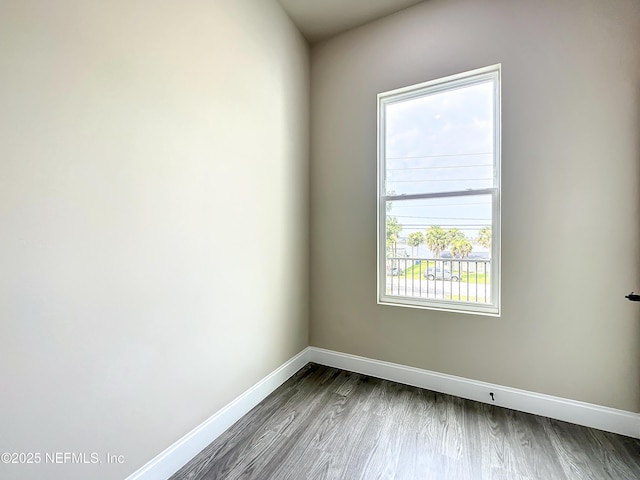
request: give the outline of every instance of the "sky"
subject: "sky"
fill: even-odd
[[[385,180],[387,194],[439,193],[446,191],[464,191],[494,187],[493,153],[494,147],[493,113],[494,95],[493,82],[487,81],[482,83],[394,103],[388,103],[385,110],[386,174]],[[401,238],[415,231],[425,231],[430,225],[439,225],[445,228],[458,227],[470,239],[475,238],[482,227],[491,225],[491,195],[486,195],[466,196],[413,200],[394,200],[387,215],[394,216],[403,227]],[[483,251],[482,247],[474,244],[474,251]]]

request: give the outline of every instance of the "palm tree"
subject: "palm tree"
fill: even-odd
[[[418,247],[422,244],[424,244],[425,240],[424,234],[420,231],[416,232],[414,232],[409,234],[407,238],[407,243],[412,249],[412,256],[414,256],[414,248]]]
[[[450,244],[458,240],[466,240],[466,236],[465,235],[462,231],[457,228],[452,228],[447,231],[447,236]]]
[[[402,230],[402,225],[400,225],[395,217],[387,216],[386,235],[386,242],[388,251],[391,251],[393,257],[397,256],[396,255],[396,246],[399,236],[399,235]]]
[[[450,242],[448,232],[437,225],[433,225],[426,230],[425,243],[435,258],[440,258],[441,252],[447,248]]]
[[[476,242],[483,247],[491,250],[492,238],[492,230],[490,226],[489,227],[485,227],[480,230]]]
[[[469,256],[473,249],[473,245],[470,241],[465,238],[457,239],[452,242],[451,247],[451,251],[453,256],[457,258],[465,258]]]

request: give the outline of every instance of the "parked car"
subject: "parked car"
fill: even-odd
[[[424,277],[430,280],[450,280],[455,282],[459,281],[459,276],[456,274],[452,274],[448,268],[444,268],[437,266],[439,267],[429,267],[424,273]]]
[[[389,275],[393,276],[397,276],[402,275],[403,271],[403,270],[398,267],[393,267],[389,269]]]

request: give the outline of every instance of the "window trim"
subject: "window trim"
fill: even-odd
[[[501,64],[494,65],[377,94],[377,222],[377,304],[386,305],[500,317],[501,307],[501,163]],[[490,188],[432,193],[390,196],[384,195],[386,175],[385,110],[386,105],[439,92],[486,82],[488,80],[494,81],[494,186]],[[449,197],[481,194],[492,194],[491,297],[493,303],[487,304],[391,295],[386,295],[386,201]]]

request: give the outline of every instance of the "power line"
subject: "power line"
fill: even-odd
[[[490,178],[473,178],[451,179],[433,179],[411,180],[387,180],[387,183],[409,183],[432,182],[446,182],[469,181],[477,181],[494,180],[491,176]]]
[[[384,157],[388,160],[397,160],[410,159],[433,158],[455,157],[462,156],[471,156],[488,155],[492,155],[494,152],[481,152],[479,153],[469,153],[451,154],[433,155],[417,156],[395,157]]]
[[[462,228],[468,230],[479,230],[485,227],[491,227],[491,224],[438,224],[438,226],[443,227],[455,227]],[[422,228],[431,226],[433,224],[425,223],[423,224],[401,224],[402,227],[413,228]]]
[[[490,218],[484,218],[462,217],[429,217],[413,215],[410,216],[406,215],[390,215],[397,218],[409,218],[432,219],[455,220],[471,220],[486,221],[490,221]]]
[[[395,200],[391,202],[394,207],[401,208],[429,208],[444,207],[455,206],[453,207],[462,206],[466,206],[470,205],[474,206],[487,205],[491,205],[491,202],[471,203],[442,204],[430,205],[400,205],[409,201],[402,202],[402,200]]]
[[[441,169],[462,168],[485,167],[493,167],[493,164],[479,164],[477,165],[470,165],[448,166],[441,166],[421,167],[417,167],[395,168],[386,168],[387,171],[393,171],[416,170],[422,170]]]

